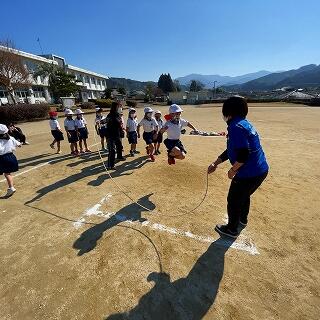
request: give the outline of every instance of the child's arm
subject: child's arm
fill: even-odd
[[[137,132],[138,138],[140,138],[140,129],[141,125],[139,124],[138,123]]]
[[[67,135],[69,138],[71,136],[69,132],[68,133],[68,128],[66,126],[64,127]]]
[[[167,128],[169,127],[165,126],[161,128],[159,132],[162,134],[167,130],[169,129]]]
[[[199,131],[189,122],[188,122],[187,126],[195,131]]]

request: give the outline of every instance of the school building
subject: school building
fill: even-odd
[[[53,54],[37,55],[12,49],[10,51],[22,57],[23,63],[30,73],[30,77],[29,79],[30,85],[22,89],[15,90],[15,97],[22,103],[53,103],[48,84],[48,77],[39,76],[34,78],[33,74],[37,69],[39,65],[44,63],[58,66],[65,70],[68,74],[72,74],[76,77],[79,90],[76,97],[81,101],[85,102],[89,99],[95,99],[100,98],[106,88],[106,80],[109,78],[105,75],[101,74],[68,64],[64,58]],[[8,95],[5,89],[0,86],[0,105],[8,104]],[[0,50],[6,50],[6,47],[0,46]]]

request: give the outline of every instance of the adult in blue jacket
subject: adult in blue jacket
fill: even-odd
[[[216,169],[218,165],[227,160],[231,162],[231,167],[228,172],[228,178],[232,179],[227,199],[228,224],[224,225],[216,225],[215,230],[220,234],[235,238],[239,235],[238,226],[246,227],[247,223],[250,206],[250,197],[260,186],[267,176],[269,168],[264,152],[260,143],[259,135],[254,127],[246,118],[248,111],[248,106],[246,101],[243,97],[237,96],[233,96],[225,101],[222,108],[222,112],[224,119],[228,125],[227,148],[208,168],[208,174],[213,173]]]

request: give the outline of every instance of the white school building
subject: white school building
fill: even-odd
[[[78,81],[79,90],[77,94],[77,98],[85,103],[89,99],[95,99],[100,98],[106,88],[107,88],[106,83],[108,76],[91,71],[83,69],[79,67],[67,64],[65,58],[53,54],[37,55],[17,50],[10,50],[21,56],[26,67],[30,73],[30,81],[31,85],[25,88],[15,90],[15,97],[22,103],[52,103],[53,101],[48,86],[48,77],[39,76],[34,80],[33,74],[37,69],[40,64],[46,63],[58,66],[65,70],[69,74],[73,74]],[[0,105],[8,104],[8,95],[5,89],[0,86]],[[0,46],[0,50],[6,50],[6,47]]]

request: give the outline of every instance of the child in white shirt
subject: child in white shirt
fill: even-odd
[[[162,114],[161,111],[157,110],[155,113],[155,119],[158,125],[158,131],[159,131],[156,138],[153,142],[154,142],[155,154],[157,155],[161,154],[160,150],[160,144],[162,143],[163,139],[163,135],[160,131],[163,127],[164,126],[164,122],[162,118],[161,119]]]
[[[198,131],[191,123],[186,120],[180,118],[181,114],[183,111],[181,107],[175,104],[172,104],[169,109],[170,119],[165,123],[163,128],[159,131],[162,133],[167,132],[167,139],[164,140],[164,144],[165,144],[168,150],[168,165],[175,164],[175,159],[183,160],[187,152],[186,151],[181,141],[180,142],[181,129],[184,127],[190,127],[196,132]]]
[[[79,155],[78,147],[77,143],[79,139],[78,140],[78,136],[76,128],[75,121],[72,116],[74,114],[72,110],[68,109],[66,109],[65,112],[66,120],[65,118],[64,124],[65,130],[67,134],[68,140],[70,144],[71,153],[74,157],[75,156]]]
[[[13,137],[9,136],[8,132],[8,128],[4,124],[0,124],[0,175],[4,175],[7,181],[8,185],[8,189],[6,195],[3,197],[7,198],[11,196],[15,193],[16,189],[14,187],[13,182],[13,178],[11,173],[18,171],[18,163],[17,159],[13,153],[17,147],[21,147],[21,144]]]
[[[49,114],[50,118],[49,123],[51,129],[51,133],[54,139],[50,146],[53,150],[54,148],[55,143],[57,143],[57,152],[55,153],[60,154],[61,152],[60,141],[64,140],[63,133],[61,129],[60,125],[57,119],[58,115],[56,111],[53,111],[49,112]]]
[[[143,139],[145,140],[147,147],[146,146],[147,153],[149,156],[152,162],[155,162],[153,140],[157,137],[158,129],[158,125],[154,118],[152,116],[153,112],[152,108],[148,107],[145,107],[144,110],[145,115],[143,119],[140,122],[137,129],[138,133],[138,138],[140,138],[140,127],[142,126],[144,131],[143,134]]]
[[[130,108],[129,111],[129,113],[127,121],[126,129],[128,141],[131,147],[130,150],[130,155],[133,156],[137,153],[140,153],[136,150],[137,140],[138,135],[137,132],[138,122],[136,114],[136,110],[134,108]]]
[[[82,154],[86,152],[90,152],[92,151],[88,149],[87,142],[89,131],[88,133],[87,123],[84,117],[83,116],[84,112],[80,109],[76,109],[75,113],[76,115],[75,124],[79,139],[80,154],[81,153]],[[83,142],[85,149],[85,151],[83,151],[83,147],[82,142]]]

